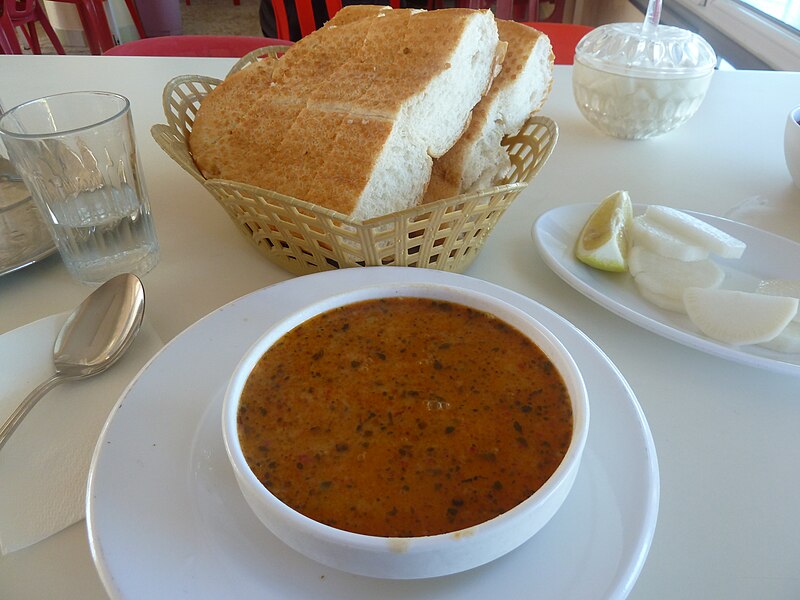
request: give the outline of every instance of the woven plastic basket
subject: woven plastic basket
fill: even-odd
[[[488,235],[505,210],[541,169],[557,142],[558,130],[554,121],[544,117],[530,118],[519,134],[505,139],[503,143],[509,154],[512,168],[502,185],[479,192],[441,200],[365,221],[356,221],[343,214],[262,188],[224,180],[206,180],[197,168],[189,152],[187,141],[198,109],[204,97],[219,84],[221,80],[195,75],[178,76],[165,85],[163,103],[167,124],[153,125],[151,132],[156,141],[168,155],[206,187],[227,212],[236,225],[268,259],[297,275],[338,268],[361,266],[413,266],[460,272],[466,269],[477,255]],[[233,72],[264,56],[275,56],[286,48],[273,46],[251,52],[233,67]]]

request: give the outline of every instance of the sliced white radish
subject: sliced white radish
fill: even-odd
[[[762,346],[769,349],[785,353],[800,353],[800,323],[796,322],[790,322],[782,332],[776,337],[769,341],[759,344]]]
[[[683,261],[694,261],[708,259],[710,252],[705,248],[692,243],[686,239],[677,235],[665,228],[647,219],[643,214],[634,218],[632,222],[632,241],[634,246],[641,246],[657,254]]]
[[[697,287],[695,286],[686,286],[677,284],[658,275],[652,273],[642,272],[634,278],[637,286],[640,290],[645,289],[651,293],[656,294],[682,302],[683,296],[683,292],[689,287]]]
[[[647,288],[652,292],[682,300],[683,292],[687,287],[717,288],[725,278],[724,270],[713,261],[707,259],[699,261],[687,262],[665,257],[649,251],[640,246],[634,246],[629,253],[629,271],[637,280],[641,279],[641,285]]]
[[[639,281],[635,279],[635,283],[637,284],[637,288],[641,296],[647,301],[662,309],[674,312],[685,314],[686,312],[682,299],[677,299],[653,292],[649,289],[643,286]]]
[[[686,288],[683,299],[687,314],[696,327],[708,337],[734,345],[757,344],[771,340],[780,334],[797,313],[799,299],[786,297],[722,289]]]
[[[679,210],[669,207],[657,205],[652,205],[647,208],[645,215],[651,222],[659,224],[695,244],[705,247],[712,253],[724,258],[740,258],[746,248],[746,244],[742,241],[700,219]]]
[[[800,298],[800,280],[777,279],[761,280],[756,288],[756,292],[769,295],[786,296]],[[793,320],[800,323],[800,310]]]
[[[800,298],[800,280],[780,279],[771,279],[767,280],[763,280],[757,285],[756,292],[771,295],[787,296]]]

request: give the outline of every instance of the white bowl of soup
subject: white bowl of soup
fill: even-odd
[[[271,329],[247,352],[235,370],[226,393],[223,410],[223,433],[227,452],[245,500],[263,524],[289,547],[320,563],[350,573],[378,578],[407,579],[436,577],[471,569],[505,555],[535,535],[561,507],[575,480],[588,433],[589,407],[583,379],[572,357],[554,335],[528,314],[486,294],[446,285],[399,284],[364,287],[305,307]]]

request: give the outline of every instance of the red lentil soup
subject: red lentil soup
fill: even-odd
[[[570,399],[562,377],[538,346],[519,331],[487,313],[447,301],[404,297],[361,301],[322,313],[291,330],[267,350],[250,375],[243,390],[238,413],[239,436],[244,455],[255,475],[281,501],[308,517],[340,529],[374,536],[409,537],[448,533],[484,522],[513,508],[538,490],[560,464],[570,443],[573,425]]]

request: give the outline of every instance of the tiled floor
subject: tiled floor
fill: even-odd
[[[188,35],[204,34],[209,35],[235,35],[262,36],[258,15],[259,0],[240,0],[240,5],[234,5],[233,0],[191,0],[191,4],[187,6],[184,0],[156,0],[160,1],[177,1],[181,4],[182,33]],[[49,40],[44,34],[39,34],[43,54],[56,54]],[[65,46],[66,54],[88,54],[86,47]],[[31,53],[27,47],[23,45],[25,53]]]
[[[241,0],[240,6],[235,6],[232,0],[191,0],[191,6],[182,5],[183,34],[237,35],[262,36],[258,15],[259,0]]]

